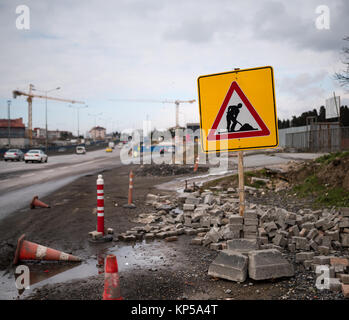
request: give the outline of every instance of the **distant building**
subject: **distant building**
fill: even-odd
[[[57,129],[58,130],[48,130],[48,139],[49,141],[62,139],[64,140],[68,139],[72,137],[72,133],[68,131],[61,131]],[[36,139],[46,139],[46,129],[42,128],[34,128],[33,131],[33,138]]]
[[[98,126],[95,127],[94,127],[89,131],[90,135],[90,136],[94,141],[97,140],[105,140],[106,134],[106,129],[102,127]]]
[[[194,131],[199,130],[200,128],[200,123],[187,123],[186,126],[186,128],[191,130]]]
[[[22,118],[18,118],[16,119],[11,119],[10,121],[7,119],[0,119],[0,145],[5,146],[7,146],[9,142],[9,137],[11,146],[22,147],[23,147],[28,144],[25,133],[26,129]]]
[[[187,123],[186,126],[187,132],[186,137],[186,141],[197,141],[198,138],[200,138],[200,123]]]

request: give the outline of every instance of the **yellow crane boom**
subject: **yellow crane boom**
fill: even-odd
[[[28,131],[29,141],[30,147],[32,144],[32,102],[33,98],[45,99],[63,102],[67,102],[73,104],[77,103],[78,104],[86,104],[83,102],[69,99],[65,99],[53,97],[51,97],[44,95],[33,94],[32,91],[34,86],[31,83],[29,86],[29,92],[27,93],[23,91],[18,90],[14,90],[13,93],[13,98],[16,99],[18,95],[19,96],[27,96],[28,108]]]
[[[193,99],[191,100],[160,100],[134,99],[109,99],[112,101],[118,101],[137,102],[143,102],[162,103],[166,103],[175,104],[176,108],[176,128],[180,127],[179,126],[179,105],[182,103],[193,103],[197,100]]]

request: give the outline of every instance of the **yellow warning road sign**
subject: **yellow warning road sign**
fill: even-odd
[[[278,137],[277,120],[275,99],[273,70],[271,66],[262,67],[247,69],[240,69],[228,72],[201,76],[198,79],[198,89],[200,118],[201,138],[203,152],[233,151],[252,149],[270,148],[277,147],[278,143]]]

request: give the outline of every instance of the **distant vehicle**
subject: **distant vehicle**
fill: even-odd
[[[24,157],[24,156],[23,152],[19,149],[10,149],[4,153],[4,160],[7,161],[9,160],[14,161],[22,161]]]
[[[106,152],[113,152],[113,149],[109,147],[107,147],[106,150]]]
[[[46,162],[48,161],[48,157],[42,150],[36,149],[32,149],[34,150],[29,150],[28,152],[24,154],[24,159],[27,164],[29,161],[34,162]]]
[[[86,154],[86,150],[85,147],[81,146],[77,146],[76,149],[76,153],[79,154]]]
[[[108,144],[109,148],[114,149],[115,145],[115,143],[113,142],[109,142]]]
[[[65,152],[67,149],[63,147],[60,148],[56,151],[61,152]]]

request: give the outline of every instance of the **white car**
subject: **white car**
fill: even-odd
[[[27,164],[29,161],[34,162],[47,162],[48,160],[48,156],[41,150],[37,149],[33,150],[29,150],[26,154],[25,152],[24,159]]]
[[[18,161],[22,161],[24,156],[22,151],[18,149],[9,149],[8,151],[4,153],[4,161],[8,161],[9,160],[14,161],[14,160]]]
[[[79,154],[86,154],[86,150],[85,147],[81,146],[77,146],[76,149],[76,153]]]

